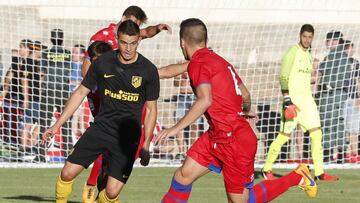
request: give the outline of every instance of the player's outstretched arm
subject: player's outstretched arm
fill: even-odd
[[[161,79],[165,79],[175,77],[187,71],[187,67],[189,63],[190,62],[183,62],[185,63],[175,64],[168,65],[164,67],[158,69],[159,78]]]
[[[167,30],[171,35],[172,31],[172,30],[170,26],[166,24],[160,24],[153,26],[149,26],[145,28],[140,30],[140,35],[142,39],[151,38],[158,34],[159,33],[164,30]]]
[[[42,144],[43,144],[56,133],[59,128],[71,117],[76,110],[81,104],[83,100],[87,95],[90,91],[90,90],[83,85],[80,85],[69,98],[65,105],[64,111],[61,114],[59,118],[53,126],[51,127],[45,132],[44,133],[42,137]]]
[[[157,144],[163,139],[173,136],[177,135],[179,131],[183,130],[186,127],[197,120],[208,108],[212,103],[212,100],[211,85],[207,83],[199,84],[196,88],[196,93],[197,97],[196,101],[193,104],[190,109],[182,119],[176,124],[172,127],[164,130],[160,132],[160,133],[156,138],[154,143]]]
[[[145,138],[143,146],[140,152],[140,156],[141,160],[140,161],[141,165],[146,166],[149,164],[150,159],[150,155],[149,151],[150,143],[153,137],[153,133],[156,122],[157,112],[157,100],[153,100],[155,101],[146,101],[146,116],[144,122],[144,129],[145,131],[144,136]]]

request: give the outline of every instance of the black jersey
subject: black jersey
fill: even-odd
[[[103,128],[108,132],[112,134],[119,134],[118,130],[127,125],[131,125],[134,123],[140,127],[142,110],[145,101],[153,101],[158,99],[160,88],[158,71],[154,64],[139,53],[136,62],[129,64],[122,64],[117,57],[119,52],[116,50],[105,53],[92,63],[85,77],[82,82],[82,85],[92,90],[98,88],[100,99],[100,108],[99,112],[95,118],[95,123]]]
[[[23,59],[17,56],[13,56],[12,59],[11,67],[9,70],[13,75],[11,79],[11,82],[9,91],[5,96],[5,98],[12,102],[11,103],[15,104],[15,103],[20,106],[21,106],[24,99],[22,90],[21,86],[22,87],[21,81],[24,77],[24,72]]]
[[[26,58],[24,66],[24,75],[28,80],[28,87],[29,101],[32,102],[39,102],[40,100],[40,85],[41,81],[40,79],[41,75],[40,66],[40,62],[36,60],[30,58]]]

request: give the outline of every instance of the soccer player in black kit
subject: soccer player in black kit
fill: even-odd
[[[105,53],[92,63],[87,74],[83,80],[81,85],[73,94],[68,101],[63,112],[55,124],[43,134],[43,142],[47,141],[73,113],[79,106],[88,93],[97,86],[100,93],[100,110],[93,123],[86,131],[74,147],[67,160],[56,183],[56,202],[67,202],[71,192],[74,179],[98,157],[98,155],[106,151],[109,153],[109,166],[107,167],[108,181],[105,189],[100,192],[98,202],[118,202],[118,196],[131,173],[135,159],[135,154],[138,146],[141,133],[141,116],[143,105],[146,103],[149,113],[149,117],[145,121],[145,140],[140,157],[142,165],[147,165],[149,160],[148,152],[152,134],[156,122],[157,106],[157,100],[159,96],[159,77],[157,69],[149,60],[136,51],[140,40],[140,30],[138,25],[130,20],[121,23],[117,31],[119,49]]]

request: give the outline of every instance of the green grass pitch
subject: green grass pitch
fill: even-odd
[[[8,169],[0,168],[0,202],[54,202],[54,187],[56,179],[61,169]],[[340,181],[334,182],[320,182],[319,186],[318,197],[314,199],[308,199],[303,191],[296,187],[292,188],[273,202],[286,203],[306,203],[323,203],[342,202],[340,203],[360,202],[360,169],[351,169],[347,170],[328,170],[332,174],[340,177]],[[129,181],[122,192],[120,197],[123,202],[130,203],[159,203],[162,196],[167,190],[173,173],[176,168],[135,168]],[[224,187],[221,175],[210,173],[199,180],[193,185],[193,190],[189,202],[194,203],[219,203],[226,202]],[[69,203],[82,202],[82,187],[90,170],[86,170],[75,181],[74,188]],[[256,182],[262,181],[259,173],[256,173]],[[283,170],[276,171],[281,174],[288,172]]]

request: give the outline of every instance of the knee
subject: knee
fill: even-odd
[[[106,187],[106,196],[110,199],[114,199],[118,197],[119,193],[120,192],[118,188],[114,187]]]
[[[71,171],[64,168],[61,172],[61,180],[66,181],[66,182],[71,181],[75,178],[75,173],[74,175]]]
[[[183,167],[178,168],[176,171],[174,176],[176,180],[182,184],[187,185],[191,184],[193,182],[193,178],[192,175],[191,170],[188,169],[182,166]]]

